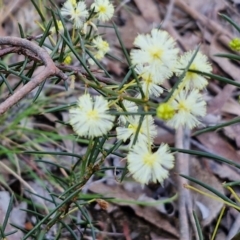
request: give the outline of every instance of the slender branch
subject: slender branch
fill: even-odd
[[[0,115],[6,112],[9,108],[15,104],[40,84],[47,78],[51,76],[57,76],[66,81],[68,77],[58,68],[55,65],[53,61],[46,50],[42,48],[36,44],[28,40],[16,37],[2,37],[0,40],[0,45],[9,45],[13,47],[11,51],[16,52],[18,50],[24,55],[28,55],[26,51],[27,50],[31,51],[34,55],[42,61],[45,66],[44,70],[35,76],[25,85],[19,89],[15,91],[13,95],[8,98],[2,103],[0,105]],[[6,52],[10,53],[10,48],[7,49],[9,50],[1,49],[0,54],[5,55]],[[16,49],[16,47],[21,48],[21,49]]]
[[[1,49],[0,50],[0,57],[4,57],[3,56],[8,54],[11,53],[19,53],[21,51],[21,47],[9,47]]]
[[[79,67],[66,65],[58,64],[57,67],[62,70],[65,71],[73,71],[77,73],[80,73],[84,75],[89,76],[87,72]],[[97,77],[95,78],[101,82],[103,82],[107,84],[118,84],[120,83],[110,78],[101,76],[97,74],[93,76]]]
[[[36,55],[30,51],[21,47],[6,47],[8,48],[0,49],[0,57],[2,57],[10,53],[15,53],[22,54],[29,57],[32,60],[40,62],[41,61],[40,57]],[[57,68],[63,71],[73,71],[77,73],[80,73],[84,75],[88,76],[88,74],[85,70],[80,67],[67,65],[61,64],[56,64]],[[96,74],[97,75],[93,75],[101,82],[103,82],[109,84],[118,84],[118,82],[110,78],[101,76]],[[1,72],[6,73],[7,71],[5,70],[1,70]],[[31,68],[32,67],[28,65],[26,68],[27,69]]]
[[[187,211],[187,198],[189,197],[187,193],[188,191],[184,188],[184,184],[187,184],[187,180],[181,177],[182,176],[177,176],[177,184],[179,197],[178,202],[179,216],[180,240],[185,240],[190,239],[189,228],[188,216]],[[178,172],[179,173],[183,173],[187,175],[188,175],[188,171],[189,165],[187,157],[182,153],[177,153],[176,156],[176,168]],[[184,140],[186,140],[184,136],[184,132],[183,128],[179,128],[176,132],[176,141],[175,145],[180,148],[184,148]]]

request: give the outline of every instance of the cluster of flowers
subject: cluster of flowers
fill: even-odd
[[[174,157],[167,144],[161,144],[157,151],[153,152],[152,149],[157,130],[152,115],[141,116],[136,114],[130,115],[120,114],[124,112],[138,113],[139,109],[135,102],[124,100],[118,105],[114,102],[109,102],[102,96],[91,97],[87,92],[82,96],[80,96],[76,107],[70,109],[70,123],[77,134],[81,136],[93,138],[105,135],[113,128],[115,120],[115,116],[111,115],[110,106],[115,105],[120,116],[118,122],[118,127],[116,127],[117,139],[124,142],[130,139],[129,148],[129,152],[127,156],[128,168],[134,179],[142,184],[146,184],[150,182],[161,182],[168,177],[168,170],[174,167]],[[144,95],[145,100],[152,96],[158,97],[162,94],[164,90],[160,85],[174,75],[179,76],[183,73],[191,61],[193,61],[188,69],[201,71],[210,73],[212,69],[207,60],[207,57],[200,52],[192,59],[195,52],[191,51],[185,53],[179,57],[179,51],[172,37],[165,31],[157,29],[153,29],[150,34],[137,36],[134,42],[137,49],[132,50],[130,56],[134,67]],[[170,126],[176,128],[183,126],[187,127],[191,129],[200,124],[199,117],[203,117],[206,113],[206,102],[204,101],[200,91],[205,88],[208,82],[203,76],[193,72],[187,72],[181,82],[172,94],[168,101],[160,104],[156,110],[156,115],[165,121]],[[100,12],[98,4],[100,0],[95,2],[94,7]],[[127,90],[127,86],[132,84],[126,84],[125,90]],[[138,93],[136,100],[141,96]],[[67,4],[63,7],[67,10]],[[107,1],[101,0],[102,3]],[[77,21],[73,17],[72,20]],[[83,2],[80,2],[82,7]]]
[[[76,0],[67,0],[63,5],[61,9],[61,14],[69,20],[72,24],[73,30],[80,30],[82,34],[87,35],[88,31],[88,27],[90,26],[97,31],[98,30],[96,24],[97,21],[105,22],[110,20],[113,16],[114,12],[114,8],[112,4],[109,0],[95,0],[91,5],[89,9],[87,7],[84,1],[77,2]],[[104,40],[100,35],[95,34],[93,38],[87,40],[90,41],[90,50],[93,54],[94,58],[98,60],[102,60],[106,53],[110,52],[110,48],[108,42]],[[63,26],[61,21],[57,22],[59,30],[63,30]],[[71,61],[70,56],[67,56],[64,62],[68,64]],[[94,60],[93,62],[92,59],[88,59],[90,64],[94,64]]]
[[[175,47],[175,43],[171,36],[165,31],[153,29],[150,35],[139,35],[135,40],[134,45],[140,49],[138,49],[131,52],[132,63],[136,65],[136,70],[142,80],[141,82],[143,90],[146,96],[153,95],[157,97],[164,91],[159,85],[163,84],[168,79],[175,73],[177,77],[180,76],[186,68],[194,55],[194,51],[185,52],[180,58],[178,55],[179,50]],[[205,88],[208,82],[203,76],[193,72],[187,72],[181,83],[172,95],[168,102],[159,105],[157,112],[158,117],[165,120],[168,125],[175,128],[182,126],[186,126],[191,129],[200,124],[199,120],[196,118],[205,116],[206,112],[206,104],[199,91]],[[189,68],[191,70],[196,70],[209,73],[213,70],[207,60],[207,57],[200,52],[198,52],[191,64]]]

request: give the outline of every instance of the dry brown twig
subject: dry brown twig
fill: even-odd
[[[73,71],[77,73],[79,73],[83,75],[87,75],[88,77],[88,73],[84,70],[79,67],[75,66],[71,66],[59,64],[58,63],[57,67],[62,70],[65,71]],[[117,84],[119,83],[113,80],[113,79],[108,77],[104,77],[99,74],[95,74],[94,76],[98,81],[108,84]]]
[[[218,39],[224,46],[228,47],[229,42],[233,37],[231,33],[223,28],[223,27],[214,21],[209,19],[205,16],[192,8],[185,3],[184,1],[180,0],[175,0],[175,6],[179,8],[186,13],[196,21],[200,23],[201,25],[206,27],[207,28],[213,33],[217,33],[219,34],[219,38]]]
[[[188,181],[180,176],[177,176],[178,180],[177,179],[177,184],[179,196],[178,203],[179,210],[180,236],[180,240],[184,240],[189,239],[189,233],[190,233],[188,221],[187,205],[188,199],[188,193],[186,189],[185,190],[184,185],[188,183]],[[177,159],[176,164],[176,169],[179,173],[187,175],[189,174],[188,169],[189,171],[189,167],[188,158],[182,153],[177,153],[176,156]],[[175,143],[175,147],[183,149],[184,147],[184,140],[186,140],[184,136],[184,132],[183,128],[179,128],[176,132]]]
[[[26,49],[24,49],[21,47],[6,47],[8,48],[0,49],[0,57],[2,57],[10,53],[13,53],[22,54],[29,57],[32,60],[39,62],[41,62],[41,58],[32,52]],[[73,71],[73,72],[82,74],[88,76],[88,74],[85,70],[80,67],[76,66],[72,66],[63,64],[56,64],[56,67],[61,70],[64,71]],[[119,83],[113,80],[113,79],[108,77],[104,77],[98,74],[93,75],[101,82],[103,82],[107,84],[117,84]],[[29,65],[24,69],[29,69],[33,66]],[[7,73],[6,69],[0,72],[2,72]]]
[[[5,45],[12,46],[8,50],[3,48],[0,52],[0,56],[8,53],[14,52],[18,52],[24,55],[30,55],[26,53],[28,51],[32,52],[36,57],[35,61],[39,58],[45,66],[44,70],[35,76],[25,85],[19,89],[15,91],[13,95],[8,98],[2,103],[0,105],[0,115],[4,113],[12,106],[17,103],[25,96],[34,89],[46,79],[52,76],[57,76],[66,81],[68,77],[58,68],[57,68],[55,64],[49,55],[47,51],[36,44],[28,40],[16,37],[2,37],[0,40],[0,46]]]

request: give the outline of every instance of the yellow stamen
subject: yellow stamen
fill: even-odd
[[[97,120],[99,119],[99,115],[97,111],[96,110],[92,110],[90,111],[89,111],[87,115],[90,119]]]

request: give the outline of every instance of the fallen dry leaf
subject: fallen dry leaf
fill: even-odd
[[[231,160],[238,162],[240,162],[240,157],[239,155],[234,148],[229,142],[222,138],[220,134],[217,132],[208,132],[210,133],[205,133],[198,136],[197,137],[197,138],[209,151],[210,152],[228,159]]]
[[[206,0],[198,1],[184,0],[185,4],[186,3],[192,8],[209,17],[209,15],[224,9],[226,5],[226,4],[224,0]]]
[[[194,207],[196,210],[196,212],[200,212],[199,214],[201,221],[202,225],[205,226],[209,224],[213,221],[220,211],[223,205],[223,203],[197,192],[193,191],[192,190],[192,195]],[[202,182],[207,184],[215,189],[219,192],[223,194],[224,194],[224,189],[222,185],[216,177],[210,172],[205,168],[204,170],[203,166],[203,162],[200,160],[192,158],[191,160],[190,158],[190,176]],[[190,186],[191,185],[200,190],[209,194],[214,195],[213,193],[207,190],[201,186],[197,184],[190,182]]]
[[[224,127],[223,130],[223,131],[227,137],[229,137],[232,141],[233,139],[238,147],[239,149],[240,145],[240,124],[232,124],[234,125]]]
[[[221,113],[223,111],[223,107],[226,106],[230,105],[228,104],[227,103],[232,96],[232,94],[235,89],[235,87],[231,85],[226,85],[220,93],[210,101],[208,103],[208,110],[207,108],[208,113],[217,114],[217,115]],[[225,107],[224,110],[227,111],[229,110]]]
[[[224,179],[228,179],[230,181],[239,181],[239,179],[240,173],[238,169],[232,166],[225,164],[221,164],[217,163],[214,161],[207,159],[206,159],[212,172],[218,176],[219,178]]]
[[[150,27],[143,17],[131,12],[126,11],[125,9],[121,9],[121,13],[125,23],[122,27],[119,27],[119,30],[121,34],[121,37],[126,48],[130,49],[134,47],[133,44],[134,41],[138,34],[142,33],[146,33],[151,31],[152,27]]]
[[[27,205],[27,204],[23,202],[17,207],[13,207],[8,222],[6,226],[5,233],[8,233],[17,229],[10,225],[10,223],[12,223],[19,226],[20,227],[24,228],[25,220],[26,222],[26,217],[27,215],[25,211],[19,209],[26,209]],[[10,200],[10,195],[9,193],[5,191],[1,191],[0,194],[0,223],[1,227],[4,221],[7,210]],[[23,233],[19,230],[17,230],[17,232],[7,237],[8,240],[17,240],[22,239],[23,235]]]
[[[147,5],[145,1],[139,0],[134,0],[134,1],[141,13],[143,17],[148,23],[149,24],[153,26],[153,27],[159,25],[161,22],[161,20],[159,16],[159,12],[155,1],[151,0],[148,0]]]
[[[210,55],[213,61],[215,61],[222,69],[224,71],[229,74],[231,78],[235,81],[240,82],[239,67],[234,64],[229,60],[225,58],[222,58],[214,56],[215,54],[222,53],[226,53],[226,48],[222,47],[217,40],[217,36],[216,34],[212,41],[210,47]],[[223,91],[218,94],[213,100],[209,102],[209,107],[208,112],[216,112],[218,113],[226,103],[232,96],[233,91],[237,88],[236,87],[232,85],[228,84],[223,89]],[[225,109],[226,111],[229,106],[228,105]]]
[[[232,114],[238,116],[240,116],[240,106],[239,102],[231,98],[227,101],[226,101],[222,109],[223,112]]]
[[[171,225],[167,217],[158,212],[155,208],[151,207],[140,207],[140,206],[119,201],[119,202],[114,203],[120,206],[130,206],[134,211],[136,215],[142,218],[157,227],[167,232],[168,232],[177,237],[179,237],[178,231],[175,227]],[[90,186],[89,190],[95,193],[101,194],[105,197],[111,197],[119,199],[128,200],[138,200],[139,195],[131,192],[128,192],[122,189],[120,185],[110,186],[108,186],[102,183],[95,183]]]

